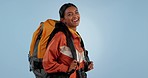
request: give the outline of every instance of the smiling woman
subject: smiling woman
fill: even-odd
[[[68,36],[66,35],[63,34],[65,33],[58,31],[49,43],[47,49],[43,58],[43,67],[47,73],[48,74],[47,77],[54,78],[87,78],[86,73],[84,72],[86,72],[93,69],[93,62],[89,60],[88,53],[85,49],[84,46],[82,39],[76,30],[76,28],[79,24],[80,20],[80,16],[78,10],[78,9],[74,4],[70,3],[67,3],[61,6],[59,13],[60,13],[60,22],[55,24],[55,26],[59,28],[62,27],[65,32],[69,34]],[[69,41],[74,41],[69,43],[68,43],[70,38],[71,39],[73,39]],[[71,46],[72,44],[73,48]],[[72,56],[74,57],[71,57]],[[64,73],[66,74],[63,74]]]
[[[76,27],[79,25],[80,19],[80,15],[77,8],[78,7],[73,6],[69,7],[65,10],[64,15],[65,13],[64,18],[59,19],[64,23],[65,23],[65,25],[74,30],[75,31],[76,31]]]

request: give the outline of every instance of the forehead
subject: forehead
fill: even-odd
[[[68,7],[65,11],[65,13],[74,12],[79,10],[75,7],[73,6],[72,6],[70,7]]]

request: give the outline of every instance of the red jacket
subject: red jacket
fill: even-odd
[[[43,68],[44,68],[46,72],[50,73],[61,72],[65,72],[65,73],[67,72],[70,65],[73,60],[71,52],[69,48],[68,46],[67,48],[66,37],[63,32],[59,32],[57,33],[56,33],[54,37],[52,39],[48,45],[47,49],[43,58]],[[68,29],[71,31],[74,44],[76,51],[77,57],[77,61],[80,63],[79,67],[78,66],[76,70],[80,69],[80,68],[84,68],[84,52],[81,46],[80,41],[80,37],[76,32],[71,29]],[[76,78],[76,71],[74,73],[70,75],[70,78]]]

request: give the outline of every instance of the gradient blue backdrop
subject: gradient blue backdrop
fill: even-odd
[[[59,16],[58,11],[61,5],[67,2],[71,2],[75,4],[79,9],[81,16],[81,22],[78,28],[78,30],[81,34],[85,42],[86,47],[89,51],[90,58],[94,61],[94,70],[88,72],[88,78],[148,78],[148,0],[80,0],[24,0],[0,0],[0,58],[0,78],[35,78],[31,71],[29,73],[29,65],[27,57],[33,32],[35,31],[38,26],[40,22],[44,21],[49,18],[55,19],[59,20]]]

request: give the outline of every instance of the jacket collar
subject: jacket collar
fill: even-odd
[[[70,28],[68,28],[71,33],[72,33],[72,37],[75,38],[80,38],[80,37],[77,33],[77,31],[75,31]]]

